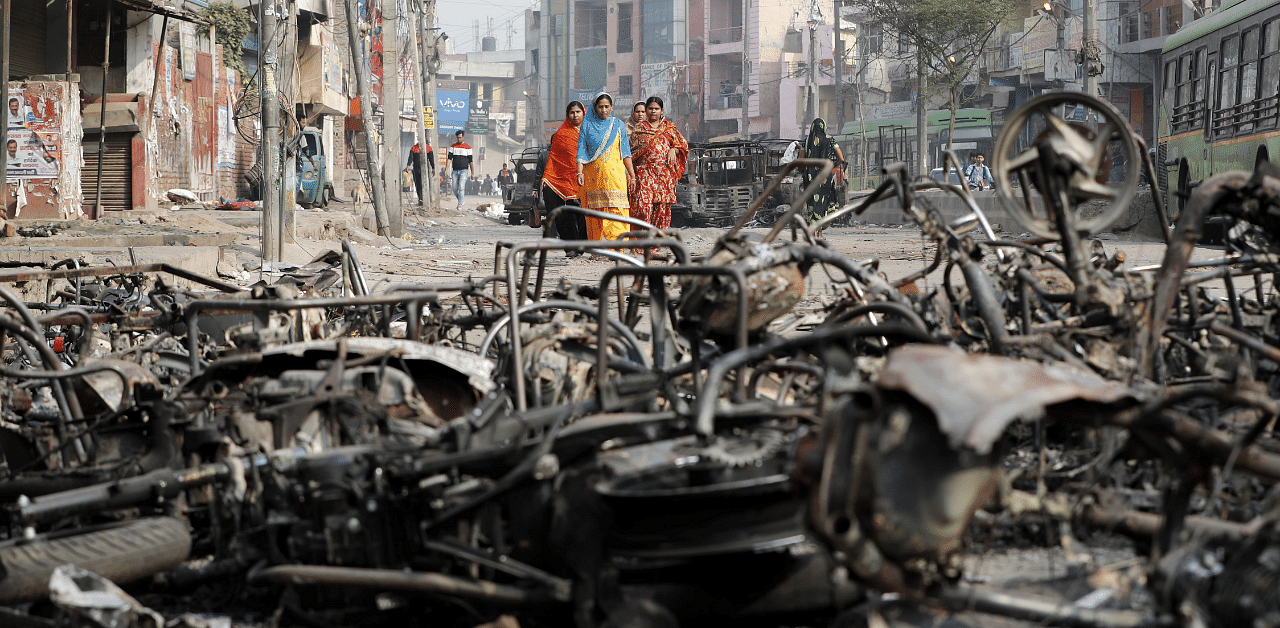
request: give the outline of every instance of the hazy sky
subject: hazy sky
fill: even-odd
[[[462,53],[480,50],[480,42],[475,35],[475,22],[479,20],[481,38],[489,35],[489,19],[492,18],[492,34],[497,40],[497,46],[499,50],[524,48],[523,31],[523,16],[525,9],[540,6],[539,0],[437,0],[437,25],[448,34],[455,53]]]

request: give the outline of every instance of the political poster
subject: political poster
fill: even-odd
[[[6,174],[9,179],[36,179],[57,178],[61,170],[61,132],[52,103],[29,103],[23,89],[10,89],[7,104],[9,111],[8,138],[6,144]]]

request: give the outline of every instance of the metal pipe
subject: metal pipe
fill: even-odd
[[[1153,616],[1135,611],[1083,608],[1066,601],[1044,599],[1023,594],[1013,595],[969,587],[960,586],[943,590],[935,601],[944,608],[954,611],[973,611],[1029,621],[1048,626],[1059,626],[1071,628],[1172,628],[1178,624],[1171,618],[1164,616]]]
[[[470,580],[438,573],[405,571],[397,569],[384,569],[303,565],[279,565],[249,572],[249,581],[256,583],[268,582],[298,586],[309,585],[324,585],[370,587],[384,589],[426,592],[514,605],[546,603],[553,600],[550,593],[480,580]]]
[[[1087,507],[1082,518],[1089,526],[1136,536],[1153,537],[1164,527],[1166,519],[1163,515],[1120,508]],[[1206,534],[1210,539],[1227,540],[1237,540],[1245,538],[1257,532],[1249,525],[1197,515],[1183,516],[1182,524],[1187,529],[1198,534]]]
[[[105,113],[107,97],[108,74],[110,63],[111,38],[114,2],[107,3],[103,68],[103,78],[100,113],[97,172],[96,179],[96,195],[94,207],[95,214],[93,218],[102,218],[102,178],[104,162],[106,124]]]
[[[162,26],[159,39],[159,46],[156,53],[155,70],[153,77],[153,83],[147,112],[145,114],[148,120],[154,118],[155,105],[161,71],[166,66],[161,62],[166,45],[167,26],[170,16],[166,13],[162,21]],[[68,47],[71,45],[69,40]]]

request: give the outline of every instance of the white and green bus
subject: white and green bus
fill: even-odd
[[[1251,171],[1263,160],[1280,160],[1280,0],[1229,0],[1215,12],[1184,27],[1166,40],[1163,49],[1156,149],[1157,184],[1165,194],[1167,215],[1176,216],[1186,198],[1177,191],[1187,191],[1215,174],[1233,170]]]

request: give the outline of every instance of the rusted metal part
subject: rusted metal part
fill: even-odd
[[[1132,535],[1151,538],[1158,534],[1165,525],[1166,519],[1163,515],[1134,510],[1113,508],[1098,506],[1090,506],[1085,508],[1081,516],[1082,520],[1091,526]],[[1189,532],[1201,535],[1211,540],[1237,540],[1257,532],[1256,527],[1197,515],[1190,515],[1183,519],[1182,524]]]
[[[941,429],[947,435],[953,447],[966,447],[980,453],[987,453],[1009,424],[1017,420],[1036,420],[1044,416],[1046,407],[1072,400],[1082,400],[1103,404],[1138,399],[1138,392],[1118,382],[1108,381],[1090,373],[1082,373],[1061,365],[1044,365],[1026,360],[1011,360],[993,356],[967,354],[948,347],[921,345],[911,345],[892,351],[877,383],[882,388],[907,392],[934,411]]]
[[[251,582],[289,584],[296,586],[314,586],[318,585],[366,587],[388,590],[411,591],[448,595],[509,605],[547,603],[554,599],[550,592],[532,590],[480,580],[475,581],[433,572],[412,572],[399,570],[311,565],[279,565],[251,572],[248,577]]]
[[[1203,225],[1208,213],[1213,207],[1237,197],[1251,178],[1248,174],[1240,172],[1228,172],[1217,175],[1205,182],[1195,190],[1178,220],[1170,244],[1165,253],[1157,279],[1155,293],[1146,322],[1148,327],[1137,334],[1136,354],[1138,358],[1138,373],[1144,375],[1150,374],[1161,339],[1184,273],[1193,250],[1203,234]]]

